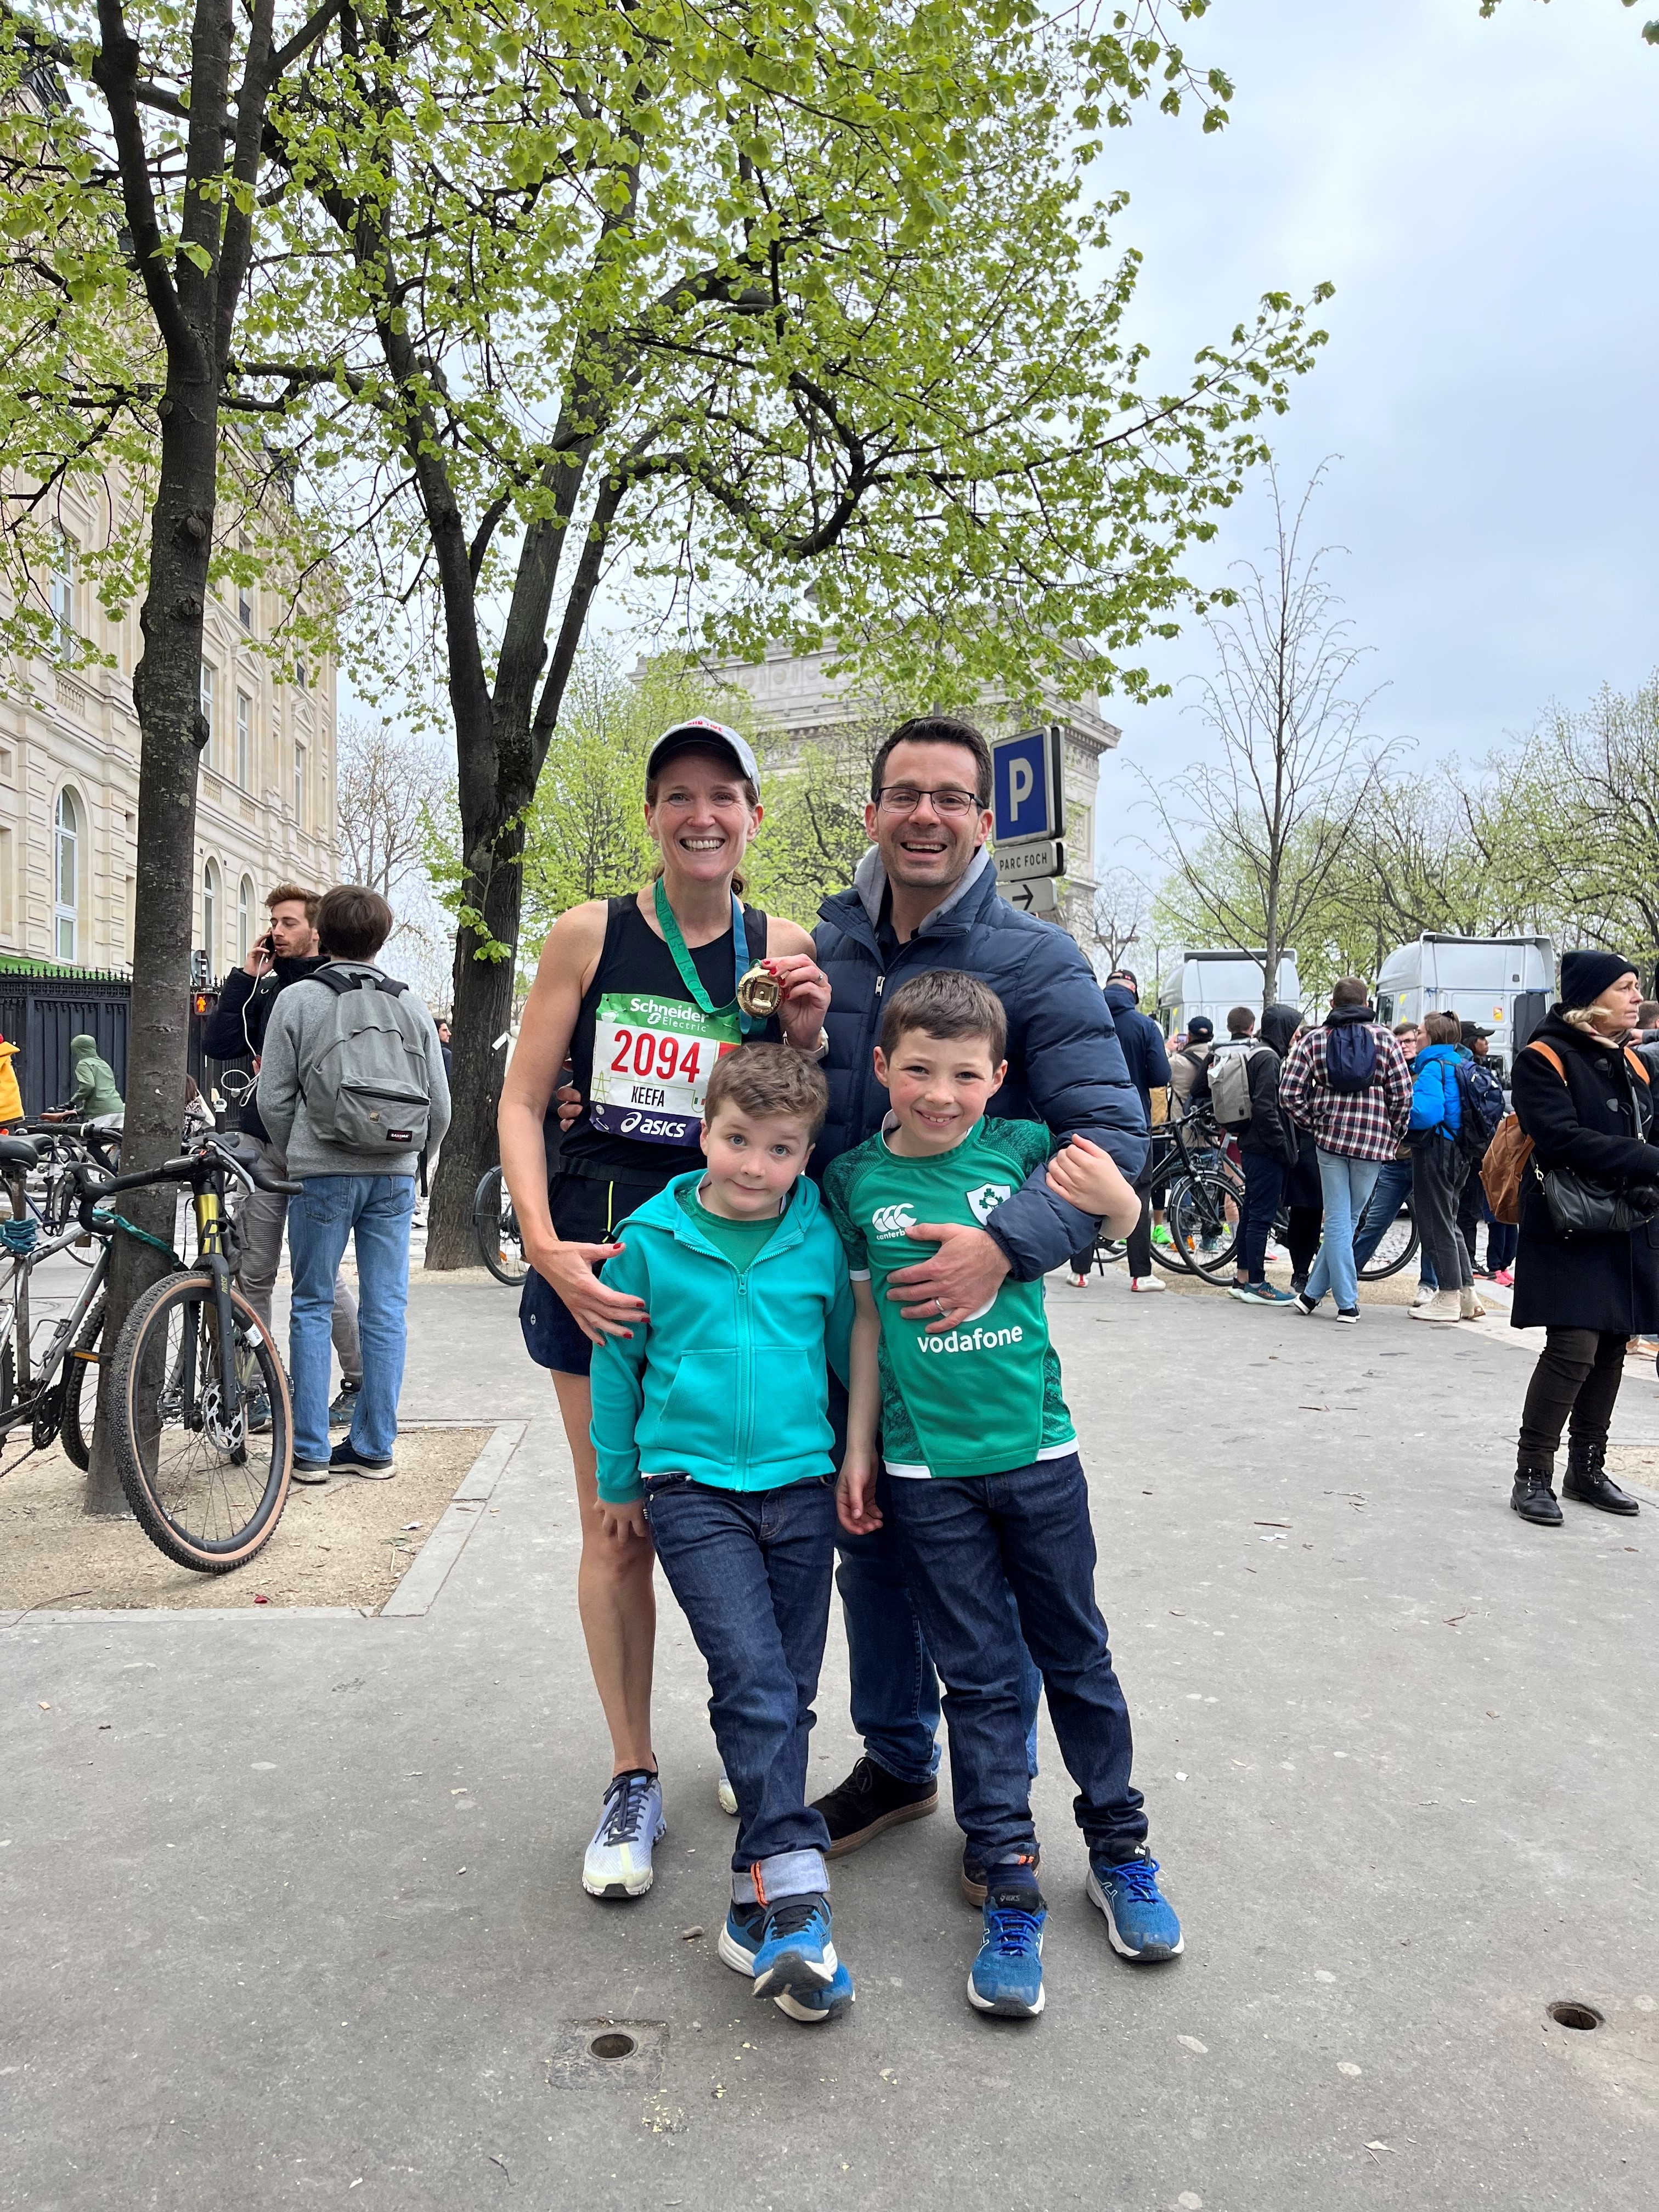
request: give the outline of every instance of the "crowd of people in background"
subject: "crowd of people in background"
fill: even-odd
[[[1364,978],[1340,979],[1323,1021],[1311,1025],[1291,1006],[1232,1008],[1222,1042],[1203,1015],[1170,1040],[1167,1111],[1179,1117],[1206,1113],[1240,1176],[1234,1298],[1316,1316],[1328,1292],[1339,1322],[1358,1322],[1360,1276],[1407,1204],[1420,1242],[1412,1318],[1434,1327],[1486,1319],[1477,1281],[1512,1292],[1511,1325],[1547,1330],[1522,1413],[1511,1505],[1528,1522],[1561,1525],[1553,1470],[1565,1430],[1569,1447],[1562,1495],[1618,1516],[1636,1514],[1639,1504],[1606,1474],[1610,1417],[1629,1353],[1659,1358],[1659,1163],[1652,1085],[1659,1072],[1659,1000],[1642,1000],[1634,964],[1614,953],[1581,950],[1562,958],[1560,1000],[1510,1065],[1514,1107],[1489,1054],[1492,1032],[1445,1008],[1386,1029],[1376,1021]],[[1115,1021],[1148,1019],[1119,1013],[1113,990],[1133,980],[1120,969],[1105,988]],[[1268,1279],[1269,1254],[1290,1260],[1290,1288]],[[1134,1065],[1156,1064],[1134,1031]],[[1089,1281],[1082,1255],[1073,1255],[1073,1283]]]

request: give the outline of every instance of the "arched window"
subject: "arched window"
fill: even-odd
[[[205,951],[210,977],[216,972],[219,953],[217,939],[219,878],[216,865],[210,860],[204,866],[202,882],[202,918],[203,945]]]
[[[56,957],[61,962],[73,962],[78,955],[78,915],[81,870],[82,814],[79,804],[72,790],[66,786],[59,794],[55,817],[54,912]]]
[[[239,886],[237,923],[237,953],[239,964],[245,964],[251,951],[253,939],[256,892],[252,878],[244,874]]]

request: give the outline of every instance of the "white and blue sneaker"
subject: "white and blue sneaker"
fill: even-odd
[[[645,1894],[653,1881],[653,1850],[665,1832],[659,1777],[653,1771],[636,1768],[617,1774],[606,1790],[602,1817],[585,1855],[582,1878],[585,1891],[603,1899],[633,1899]]]
[[[976,2009],[1004,2018],[1032,2018],[1042,2012],[1046,1996],[1042,1978],[1042,1956],[1046,1908],[1040,1892],[1027,1881],[1016,1883],[997,1880],[1003,1869],[994,1868],[983,1909],[983,1937],[967,1983],[969,2002]]]
[[[1116,1863],[1092,1855],[1085,1893],[1105,1914],[1110,1943],[1121,1956],[1136,1960],[1159,1961],[1181,1954],[1185,1942],[1177,1916],[1160,1892],[1157,1880],[1159,1867],[1143,1842],[1130,1858]]]
[[[807,2024],[817,2024],[842,2016],[854,2003],[856,1991],[846,1962],[837,1960],[832,1980],[822,1990],[788,1991],[775,1996],[775,2003],[788,2018]],[[732,1901],[719,1940],[719,1955],[732,1970],[753,1979],[756,1957],[765,1937],[768,1908],[757,1903],[744,1905]]]
[[[786,1993],[802,1997],[821,1993],[833,1983],[838,1961],[832,1937],[830,1899],[822,1892],[788,1895],[767,1905],[762,1937],[754,1959],[755,1995],[773,1997]]]

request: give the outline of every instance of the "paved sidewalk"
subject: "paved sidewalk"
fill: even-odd
[[[1048,2013],[1036,2024],[986,2022],[963,1996],[978,1923],[956,1893],[957,1836],[947,1810],[836,1867],[836,1933],[860,1990],[850,2021],[810,2031],[752,2002],[714,1953],[733,1826],[717,1810],[701,1662],[663,1593],[659,1735],[670,1826],[653,1893],[627,1908],[587,1900],[577,1876],[609,1761],[574,1614],[575,1522],[550,1387],[521,1358],[510,1291],[416,1280],[409,1417],[530,1419],[530,1428],[430,1613],[413,1620],[315,1615],[27,1621],[0,1638],[0,2207],[628,2207],[1242,2208],[1641,2206],[1659,2147],[1659,1930],[1652,1905],[1659,1506],[1630,1524],[1573,1510],[1559,1533],[1525,1529],[1505,1506],[1523,1358],[1479,1330],[1431,1331],[1379,1308],[1356,1331],[1212,1298],[1130,1299],[1118,1273],[1051,1303],[1093,1484],[1103,1601],[1138,1729],[1138,1773],[1189,1951],[1169,1967],[1138,1972],[1115,1957],[1088,1905],[1065,1777],[1046,1725],[1037,1801],[1049,1900]],[[838,1620],[820,1701],[814,1778],[836,1780],[853,1757]],[[1659,1441],[1659,1386],[1631,1379],[1620,1435]],[[585,2057],[592,2022],[635,2023],[639,2052],[618,2065]],[[1562,1997],[1599,2007],[1607,2025],[1575,2035],[1544,2015]]]

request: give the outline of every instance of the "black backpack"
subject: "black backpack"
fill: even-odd
[[[1489,1070],[1478,1069],[1473,1062],[1459,1061],[1455,1070],[1460,1100],[1460,1124],[1456,1138],[1457,1156],[1473,1169],[1480,1168],[1504,1115],[1502,1085]]]

